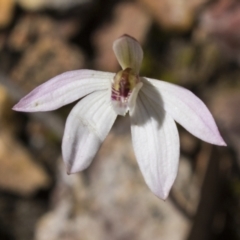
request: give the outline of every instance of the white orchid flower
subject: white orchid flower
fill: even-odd
[[[147,184],[154,194],[162,199],[166,199],[172,186],[177,174],[179,158],[179,137],[177,128],[174,120],[195,136],[207,142],[218,145],[227,146],[220,135],[214,120],[211,114],[203,102],[190,91],[176,85],[162,81],[139,76],[139,71],[143,56],[142,48],[136,40],[129,36],[125,35],[114,41],[113,49],[118,61],[122,68],[117,74],[113,73],[90,70],[82,70],[70,71],[57,76],[36,88],[16,104],[13,109],[17,111],[27,112],[46,111],[54,110],[83,97],[72,110],[67,119],[62,145],[63,158],[69,174],[81,171],[88,167],[111,129],[117,115],[125,115],[128,111],[131,119],[131,128],[133,147],[141,171]]]

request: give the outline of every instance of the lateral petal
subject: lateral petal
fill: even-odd
[[[137,75],[139,72],[143,57],[143,52],[141,47],[137,40],[127,35],[124,35],[113,42],[113,50],[115,54],[117,59],[123,70],[127,68],[131,68]]]
[[[142,78],[144,85],[142,91],[157,104],[159,105],[159,101],[157,99],[161,98],[164,104],[163,105],[165,111],[169,113],[174,119],[176,121],[192,134],[197,137],[204,141],[214,144],[219,145],[226,146],[226,144],[222,138],[217,127],[212,115],[204,103],[196,96],[190,91],[182,87],[173,84],[158,80],[147,78]]]
[[[114,75],[113,73],[89,70],[77,70],[73,71],[66,72],[55,77],[44,83],[36,88],[18,102],[13,108],[13,110],[25,112],[47,111],[54,110],[62,106],[70,103],[92,92],[109,88]]]
[[[109,132],[116,118],[116,114],[112,108],[110,101],[109,94],[105,91],[97,91],[87,96],[80,101],[72,110],[67,119],[62,144],[62,148],[63,158],[67,168],[67,173],[74,173],[83,170],[88,167],[98,150],[101,144],[104,140]]]
[[[169,115],[161,109],[156,109],[152,100],[150,100],[140,91],[137,99],[135,108],[131,115],[131,127],[133,146],[138,163],[145,180],[149,187],[155,195],[162,199],[166,199],[172,186],[177,174],[179,158],[179,137],[175,122],[170,115]]]

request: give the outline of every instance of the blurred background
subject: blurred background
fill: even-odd
[[[240,239],[240,62],[240,0],[138,0],[132,1],[110,0],[0,0],[0,240],[159,240],[210,240]],[[136,38],[143,47],[145,55],[140,75],[168,81],[188,88],[203,100],[212,112],[222,135],[229,147],[217,147],[198,140],[179,126],[181,145],[181,156],[178,176],[168,199],[164,202],[153,195],[144,182],[136,161],[132,147],[128,117],[119,117],[110,133],[90,167],[82,173],[67,176],[61,157],[61,140],[67,115],[72,107],[73,103],[54,112],[26,114],[11,111],[12,106],[29,91],[57,74],[70,70],[83,68],[115,72],[120,69],[112,50],[112,41],[124,34],[128,34]]]

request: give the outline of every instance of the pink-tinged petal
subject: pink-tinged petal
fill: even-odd
[[[214,144],[219,145],[226,146],[226,144],[222,138],[217,127],[212,115],[203,102],[190,91],[182,87],[169,83],[163,81],[146,78],[142,78],[144,85],[142,89],[144,93],[156,103],[156,105],[160,105],[157,99],[161,98],[164,104],[163,105],[165,111],[169,113],[174,119],[176,121],[192,134],[197,137],[204,141]]]
[[[111,107],[109,95],[106,91],[97,91],[87,96],[83,99],[74,107],[69,116],[67,120],[62,143],[62,147],[63,159],[67,167],[67,173],[74,173],[83,170],[88,167],[98,150],[101,144],[104,140],[109,132],[116,118],[116,114]]]
[[[143,57],[143,52],[141,47],[137,40],[127,35],[124,35],[113,42],[113,49],[117,59],[123,70],[127,68],[131,68],[137,75],[139,72]]]
[[[76,70],[63,73],[53,78],[41,85],[36,88],[31,92],[19,101],[13,108],[13,110],[25,112],[47,111],[54,110],[62,106],[70,103],[92,92],[109,88],[114,75],[113,73],[89,70]]]
[[[149,187],[155,195],[162,199],[166,199],[172,186],[177,174],[179,158],[179,137],[175,122],[168,114],[161,109],[155,110],[155,103],[144,95],[142,91],[140,91],[136,103],[134,111],[130,113],[131,119],[131,128],[134,151],[140,168],[146,182]]]

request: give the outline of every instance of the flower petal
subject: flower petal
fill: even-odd
[[[127,35],[124,35],[113,42],[113,50],[115,54],[117,59],[123,70],[127,68],[131,68],[137,75],[139,72],[143,57],[143,52],[141,47],[137,40]]]
[[[197,137],[204,141],[214,144],[219,145],[226,146],[226,144],[222,138],[217,127],[212,115],[203,102],[191,92],[188,90],[179,86],[169,83],[163,81],[146,78],[142,78],[144,85],[142,91],[157,104],[159,104],[157,99],[162,98],[165,111],[169,113],[174,119],[176,121],[192,134]]]
[[[137,99],[135,108],[131,115],[131,127],[134,151],[142,173],[147,184],[154,194],[163,199],[166,199],[177,174],[179,158],[179,137],[175,122],[163,109],[155,109],[154,102],[148,98],[140,91]]]
[[[109,88],[114,75],[113,73],[102,72],[98,71],[88,70],[76,70],[63,73],[53,78],[41,85],[36,88],[31,92],[19,101],[13,108],[14,110],[19,111],[27,112],[46,111],[54,110],[62,106],[70,103],[92,92]]]
[[[69,116],[67,120],[63,138],[62,145],[63,158],[66,165],[68,173],[74,173],[82,170],[88,167],[98,150],[101,144],[104,140],[109,132],[117,116],[113,110],[110,101],[109,94],[105,91],[97,91],[87,96],[83,99],[74,107]]]

